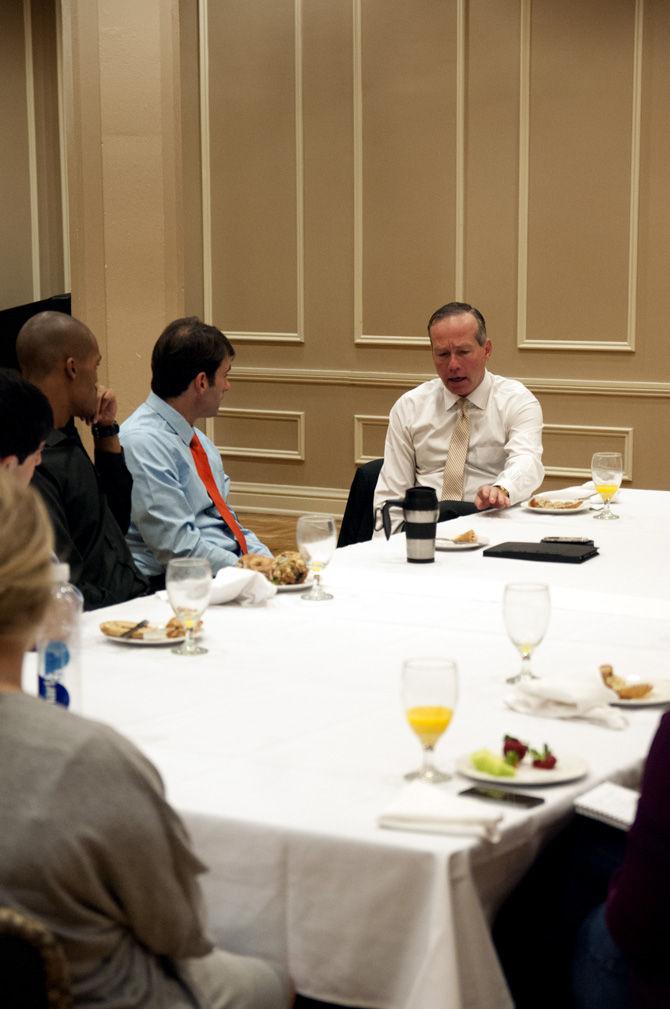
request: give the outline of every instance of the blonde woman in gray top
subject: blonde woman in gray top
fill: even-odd
[[[0,902],[40,919],[56,934],[70,963],[75,1009],[238,1009],[288,1009],[294,997],[280,969],[258,959],[235,956],[214,948],[207,935],[197,877],[205,869],[193,852],[184,825],[165,800],[161,777],[149,761],[129,742],[108,727],[21,693],[21,674],[24,651],[32,646],[50,597],[52,536],[44,507],[32,490],[0,471],[0,810]]]

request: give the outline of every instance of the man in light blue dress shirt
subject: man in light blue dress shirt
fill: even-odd
[[[227,501],[230,481],[224,470],[217,447],[193,424],[200,418],[216,416],[223,395],[230,387],[228,376],[235,352],[230,342],[217,328],[190,317],[171,322],[158,339],[152,354],[152,390],[147,399],[122,425],[120,435],[128,468],[133,478],[131,523],[127,538],[136,565],[155,585],[159,584],[171,557],[207,557],[214,573],[223,567],[236,564],[241,554],[239,538],[223,518],[196,470],[191,444],[195,433],[205,452],[217,491]],[[270,550],[250,531],[240,526],[249,552],[270,556]]]

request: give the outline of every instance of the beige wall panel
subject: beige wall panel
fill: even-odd
[[[217,444],[234,444],[226,413],[230,410],[259,410],[304,412],[304,461],[262,459],[258,460],[230,457],[224,452],[224,465],[234,483],[244,482],[349,488],[355,469],[355,460],[360,454],[360,435],[361,423],[357,418],[368,415],[378,418],[365,425],[363,444],[365,454],[376,458],[382,454],[388,411],[403,390],[394,388],[322,384],[303,384],[233,381],[233,387],[224,400],[224,420],[217,423]],[[254,442],[238,428],[240,438],[245,437],[245,444],[267,444],[268,425],[258,431]],[[295,446],[295,434],[288,443]]]
[[[586,424],[545,424],[543,433],[544,459],[545,469],[548,475],[563,476],[581,479],[591,479],[590,462],[595,451],[608,451],[621,453],[624,465],[624,479],[629,482],[632,478],[633,450],[633,429],[617,426],[608,427]]]
[[[65,292],[63,252],[63,218],[61,194],[61,175],[59,129],[57,42],[55,0],[31,0],[34,82],[39,236],[40,276],[40,297],[44,298]]]
[[[298,326],[297,284],[296,123],[294,0],[224,0],[209,5],[210,168],[211,172],[213,321],[230,332],[265,332],[296,333]]]
[[[670,131],[667,126],[670,104],[670,4],[665,0],[645,0],[642,132],[641,156],[639,251],[638,319],[639,347],[634,368],[636,375],[641,370],[659,380],[670,379],[670,342],[667,338],[664,320],[670,319],[670,201],[668,194],[670,175]]]
[[[107,341],[104,234],[104,195],[102,165],[101,103],[98,20],[98,5],[87,0],[62,0],[64,59],[64,98],[66,110],[67,165],[70,220],[72,311],[96,333],[103,352],[102,377],[107,375]]]
[[[353,314],[353,220],[354,198],[353,175],[353,87],[352,0],[308,0],[303,6],[303,120],[305,201],[305,316],[306,342],[304,364],[319,367],[344,367],[352,364],[354,353],[352,338]]]
[[[110,9],[100,7],[100,72],[104,87],[101,97],[102,166],[105,201],[104,213],[105,275],[108,332],[107,363],[109,380],[116,390],[127,414],[146,397],[148,385],[147,374],[151,349],[166,319],[166,309],[163,256],[155,254],[166,244],[164,173],[155,171],[163,156],[161,100],[161,41],[159,12],[156,6],[140,9],[129,0]]]
[[[182,178],[183,245],[177,252],[183,256],[184,286],[184,314],[202,317],[204,313],[203,294],[203,241],[200,116],[198,0],[181,0],[179,7],[179,45],[181,100],[181,138],[180,167]]]
[[[510,375],[517,367],[516,322],[518,185],[519,37],[519,0],[469,0],[466,132],[465,251],[464,298],[484,313],[495,350],[492,370]]]
[[[26,93],[25,43],[22,0],[4,0],[0,5],[0,124],[2,135],[0,156],[0,309],[29,302],[33,299],[33,289],[28,134]]]
[[[270,459],[257,461],[224,455],[224,465],[233,482],[258,482],[262,483],[338,487],[348,486],[353,473],[353,421],[352,392],[349,388],[321,386],[293,386],[289,384],[237,383],[226,397],[224,404],[225,409],[243,409],[282,410],[304,412],[304,462],[298,460]],[[228,422],[223,420],[223,437],[229,445]]]
[[[213,439],[225,457],[238,456],[244,458],[304,460],[304,413],[293,411],[236,409],[223,406],[213,424]]]
[[[383,456],[385,439],[388,423],[388,415],[359,415],[354,416],[354,435],[355,463],[360,464]]]
[[[554,0],[533,0],[531,12],[528,232],[527,338],[533,340],[626,341],[633,78],[634,0],[565,0],[558,5]]]
[[[161,178],[156,176],[155,166],[161,155],[161,141],[158,135],[106,135],[103,153],[103,171],[106,178],[124,178],[123,187],[108,186],[105,213],[105,250],[107,258],[106,283],[108,328],[118,337],[108,341],[107,362],[109,378],[123,402],[124,410],[128,413],[145,398],[148,390],[151,350],[167,319],[163,298],[163,259],[155,253],[164,241],[164,205]],[[139,232],[135,224],[138,213],[142,215],[143,227]],[[137,270],[128,270],[129,260],[136,264]]]
[[[361,42],[362,98],[362,332],[368,335],[414,336],[425,333],[425,321],[433,308],[453,298],[455,265],[456,99],[456,5],[438,0],[417,0],[410,4],[377,0],[362,2]]]
[[[540,394],[539,398],[543,408],[544,420],[551,432],[545,441],[544,465],[549,468],[566,465],[566,459],[589,474],[591,454],[595,451],[605,450],[623,451],[621,435],[615,433],[622,430],[630,431],[629,442],[633,449],[629,467],[633,478],[628,485],[640,488],[670,489],[670,442],[658,433],[667,430],[667,417],[670,404],[668,398],[637,399],[632,397]],[[555,425],[567,425],[576,429],[602,429],[602,434],[588,435],[554,432]],[[575,480],[548,478],[546,486],[567,485]]]
[[[179,10],[177,0],[148,3],[63,0],[63,28],[69,157],[68,166],[71,218],[73,309],[97,334],[103,355],[102,378],[114,386],[119,397],[121,419],[145,398],[149,383],[149,361],[152,345],[168,320],[184,313],[182,172],[180,168],[183,112],[181,101]]]

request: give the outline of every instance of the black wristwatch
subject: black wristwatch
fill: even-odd
[[[96,423],[92,425],[91,429],[93,437],[95,440],[113,437],[118,435],[120,430],[119,425],[116,421],[109,424],[102,424]]]

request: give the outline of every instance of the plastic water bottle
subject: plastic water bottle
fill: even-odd
[[[80,619],[83,608],[83,597],[79,590],[69,582],[70,571],[69,565],[60,563],[53,566],[54,584],[51,601],[42,631],[38,663],[38,695],[48,702],[79,712],[81,708]]]

